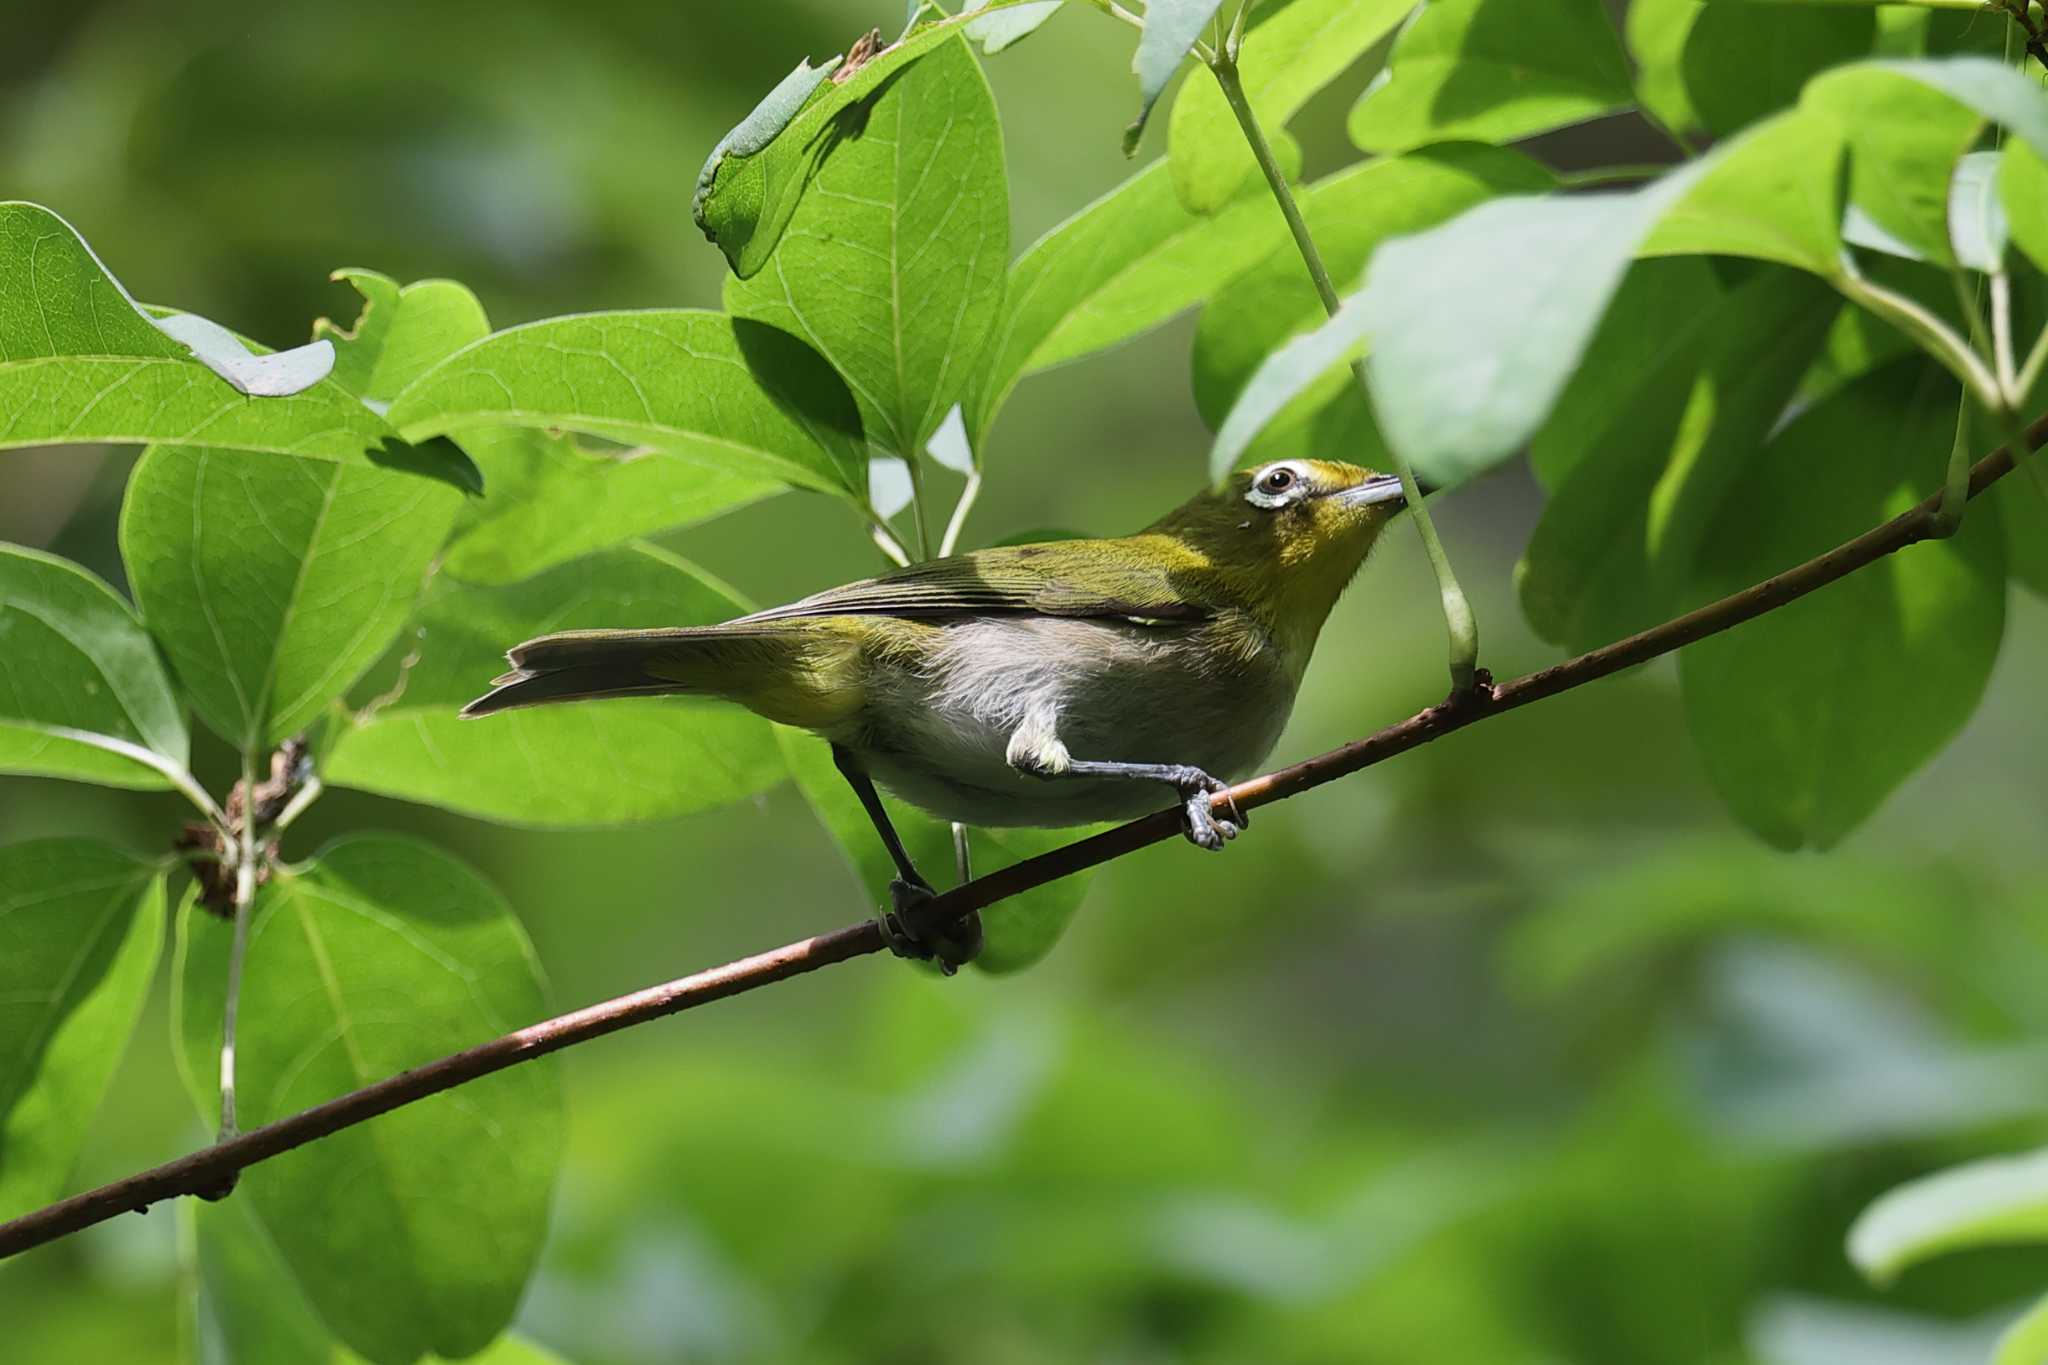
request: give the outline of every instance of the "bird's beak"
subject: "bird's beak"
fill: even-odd
[[[1398,510],[1407,503],[1399,476],[1391,474],[1379,474],[1336,494],[1337,499],[1352,505],[1391,505],[1393,510]],[[1434,491],[1433,486],[1418,482],[1419,489],[1425,495]]]

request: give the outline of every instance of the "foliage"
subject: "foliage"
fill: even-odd
[[[186,870],[171,995],[180,1069],[204,1123],[233,1105],[250,1128],[542,1016],[541,973],[511,903],[435,843],[358,832],[294,864],[277,845],[321,792],[344,787],[525,828],[612,827],[734,807],[791,780],[873,903],[890,868],[821,745],[716,704],[638,699],[461,722],[508,644],[554,628],[712,623],[747,609],[733,588],[653,538],[767,502],[766,519],[824,508],[897,559],[941,553],[960,539],[1020,381],[1121,345],[1198,306],[1190,375],[1210,474],[1305,451],[1403,465],[1454,489],[1527,452],[1549,499],[1515,576],[1528,626],[1560,649],[1590,650],[1769,577],[1947,488],[1951,534],[1684,654],[1678,676],[1700,766],[1735,821],[1778,848],[1833,848],[1936,757],[1976,709],[2006,636],[2008,580],[2042,593],[2045,482],[2034,467],[1966,510],[1963,462],[2031,417],[2048,348],[2040,310],[2048,242],[2048,91],[1970,31],[1894,6],[1636,0],[1620,29],[1597,0],[1155,2],[1138,23],[1131,150],[1178,72],[1166,152],[1011,257],[1012,175],[984,60],[1040,27],[1060,6],[1004,0],[956,12],[917,4],[901,37],[794,70],[716,145],[694,185],[693,216],[728,264],[720,308],[606,309],[493,328],[468,287],[345,269],[360,315],[275,355],[193,315],[137,304],[66,221],[37,204],[0,204],[0,447],[134,443],[117,535],[123,593],[71,557],[0,545],[0,772],[182,793],[203,817],[182,858],[140,859],[105,842],[48,838],[0,846],[0,1214],[20,1213],[65,1189],[161,957],[167,877]],[[982,1091],[876,1100],[875,1133],[829,1155],[837,1197],[795,1221],[740,1202],[709,1220],[735,1241],[797,1238],[881,1275],[880,1230],[913,1215],[858,1187],[893,1160],[944,1172],[950,1148],[1012,1124],[1016,1189],[986,1191],[991,1261],[1096,1237],[1117,1249],[1061,1263],[1073,1277],[1142,1265],[1125,1314],[1191,1285],[1307,1308],[1300,1358],[1364,1358],[1357,1309],[1421,1333],[1433,1313],[1463,1322],[1460,1358],[1675,1358],[1655,1325],[1624,1318],[1591,1344],[1480,1291],[1532,1213],[1568,1203],[1590,1157],[1551,1150],[1530,1188],[1506,1189],[1488,1155],[1450,1149],[1413,1168],[1355,1151],[1314,1151],[1289,1179],[1258,1184],[1227,1135],[1239,1117],[1147,1080],[1155,1058],[1103,1018],[1077,1017],[990,1043]],[[556,1076],[539,1061],[268,1160],[190,1224],[197,1339],[209,1359],[541,1359],[507,1331],[543,1249],[564,1134]],[[1531,979],[1600,984],[1622,958],[1723,981],[1727,1009],[1760,980],[1825,994],[1840,982],[1798,954],[1694,961],[1695,924],[1721,914],[1712,897],[1680,897],[1642,929],[1553,910],[1510,949]],[[2041,1238],[2040,1172],[2018,1160],[1931,1177],[1878,1203],[1850,1241],[1874,1275],[1965,1245]],[[828,1123],[806,1094],[765,1094],[740,1060],[709,1058],[690,1095],[732,1132],[680,1125],[636,1091],[649,1142],[626,1163],[727,1165]],[[1655,1155],[1712,1233],[1734,1240],[1759,1174],[1723,1168],[1670,1136],[1681,1084],[1643,1060],[1615,1144]],[[1021,970],[1051,953],[1090,890],[1081,876],[990,911],[986,971]],[[1530,139],[1607,117],[1635,119],[1672,144],[1668,165],[1561,170]],[[923,866],[950,866],[957,834],[982,872],[1066,842],[1071,833],[965,831],[907,811],[897,821]],[[1370,73],[1346,125],[1357,156],[1303,184],[1288,122]],[[1062,1166],[1102,1126],[1128,1117],[1174,1134],[1142,1170]],[[1855,925],[1764,915],[1773,931],[1895,949],[1908,912],[1880,906]],[[1397,1294],[1374,1268],[1465,1218],[1484,1230]],[[217,800],[195,774],[190,714],[232,752],[243,783]],[[1243,1358],[1260,1319],[1240,1304],[1187,1358]],[[941,1007],[876,1028],[913,1053],[947,1025]],[[2005,1337],[2000,1364],[2038,1357],[2045,1307]],[[630,1221],[632,1181],[617,1171],[590,1198]],[[1777,1092],[1730,1111],[1786,1132]],[[1749,1269],[1699,1298],[1734,1313]],[[1287,1206],[1337,1189],[1339,1214],[1305,1218]],[[1628,1231],[1577,1230],[1620,1264]],[[1694,885],[1691,870],[1653,866],[1648,885]]]

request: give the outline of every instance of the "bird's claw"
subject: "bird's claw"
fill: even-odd
[[[949,976],[978,955],[982,945],[982,926],[978,911],[958,918],[938,919],[929,914],[929,906],[937,894],[927,883],[895,879],[889,883],[891,905],[876,918],[890,951],[909,960],[935,962],[942,974]]]
[[[1186,768],[1176,783],[1184,799],[1183,812],[1186,825],[1186,837],[1197,846],[1212,851],[1220,851],[1227,842],[1249,827],[1249,817],[1229,796],[1230,786],[1199,769]],[[1227,811],[1227,816],[1218,815],[1219,809]]]

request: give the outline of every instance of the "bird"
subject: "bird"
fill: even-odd
[[[1162,785],[1177,795],[1188,840],[1218,850],[1248,823],[1223,793],[1263,762],[1278,741],[1323,625],[1389,520],[1407,505],[1400,477],[1333,460],[1301,458],[1269,462],[1206,489],[1135,535],[997,546],[921,562],[716,625],[627,630],[572,630],[533,638],[508,650],[511,669],[461,712],[472,718],[532,705],[666,694],[717,697],[824,738],[899,872],[879,922],[893,951],[952,971],[979,951],[979,915],[938,923],[917,913],[936,893],[907,856],[875,784],[940,818],[974,826],[1063,827],[1139,816],[1157,808]]]

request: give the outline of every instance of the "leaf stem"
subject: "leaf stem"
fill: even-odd
[[[907,567],[911,561],[907,552],[886,522],[869,502],[860,503],[860,509],[869,525],[870,537],[884,556],[899,567]]]
[[[1090,4],[1099,11],[1132,27],[1142,31],[1144,21],[1139,16],[1127,10],[1113,0],[1089,0]]]
[[[982,482],[982,473],[977,465],[970,473],[955,505],[941,539],[938,555],[943,558],[955,553],[967,519],[979,495]]]
[[[1864,278],[1845,256],[1844,267],[1833,279],[1840,292],[1869,311],[1899,327],[1960,380],[1973,397],[1988,410],[1996,412],[2004,407],[1995,377],[1970,346],[1939,317],[1914,300]]]
[[[915,454],[904,457],[911,486],[910,504],[913,515],[913,524],[917,541],[917,556],[920,561],[932,558],[924,505],[923,480],[920,460]]]
[[[1405,499],[1438,583],[1449,643],[1449,666],[1454,692],[1469,692],[1476,683],[1478,646],[1476,621],[1427,510],[1419,484],[1405,455],[1389,446],[1389,457],[1402,484]],[[1275,197],[1326,312],[1334,316],[1342,303],[1280,165],[1264,133],[1243,87],[1235,61],[1222,56],[1207,61]],[[1355,359],[1350,368],[1361,390],[1368,393],[1365,362]]]
[[[243,750],[242,810],[237,830],[232,942],[224,991],[223,1028],[220,1056],[220,1141],[233,1140],[240,1132],[237,1117],[237,1051],[240,998],[257,874],[255,855],[256,783],[254,750]]]
[[[1631,183],[1654,179],[1673,169],[1669,163],[1634,163],[1589,168],[1575,171],[1559,171],[1554,173],[1556,182],[1561,188],[1570,189],[1598,187],[1621,183]]]
[[[2018,388],[2012,335],[2010,279],[2005,272],[1999,271],[1990,275],[1989,280],[1992,341],[1992,360],[1995,377],[2005,396],[2005,407],[2016,410],[2024,401],[2026,395]]]
[[[273,849],[281,836],[318,798],[325,789],[318,776],[308,776],[278,815],[266,828],[267,839]]]

